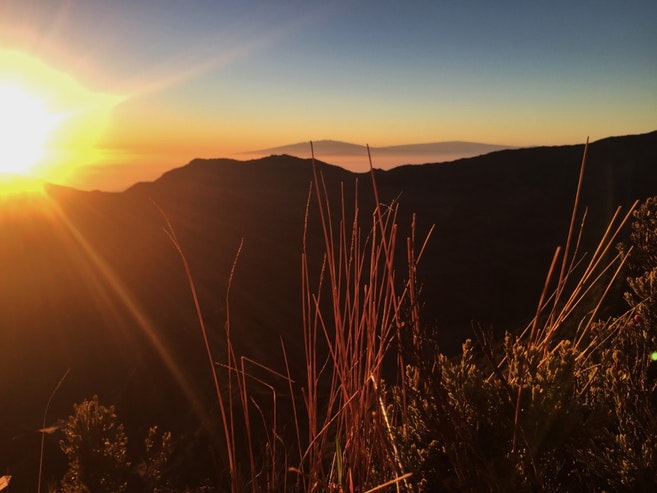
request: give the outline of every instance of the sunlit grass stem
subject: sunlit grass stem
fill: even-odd
[[[59,389],[70,372],[70,368],[65,371],[65,372],[53,390],[48,400],[44,410],[44,414],[43,418],[42,427],[40,431],[41,435],[40,455],[39,462],[39,467],[37,489],[37,493],[41,493],[42,474],[43,466],[44,450],[45,440],[47,421],[47,416],[52,400]]]

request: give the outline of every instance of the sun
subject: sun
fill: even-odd
[[[85,86],[70,74],[30,54],[11,50],[0,49],[0,175],[5,177],[9,175],[38,179],[46,182],[67,185],[81,173],[106,159],[107,148],[102,147],[101,140],[109,125],[114,108],[125,100],[126,96],[92,90]]]
[[[53,131],[63,120],[64,116],[50,112],[44,101],[24,88],[14,83],[0,81],[0,173],[18,175],[32,175],[32,168],[46,157],[46,146]]]

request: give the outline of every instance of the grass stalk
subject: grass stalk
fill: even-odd
[[[47,416],[52,400],[59,389],[70,372],[70,368],[68,368],[55,387],[50,395],[45,407],[44,412],[42,427],[40,431],[41,435],[39,466],[37,489],[37,493],[41,493],[42,476],[44,456],[45,437],[46,433],[47,420]]]
[[[181,258],[185,274],[192,297],[199,326],[202,336],[206,353],[209,363],[222,424],[226,439],[226,450],[229,467],[231,484],[235,493],[237,493],[236,485],[238,484],[237,470],[235,456],[235,450],[234,429],[232,425],[232,419],[231,392],[228,393],[229,405],[225,405],[220,386],[219,379],[210,344],[207,331],[201,309],[199,300],[191,270],[171,222],[164,212],[160,208],[160,211],[165,221],[165,231]],[[229,291],[232,278],[232,271],[229,280],[227,292]],[[242,243],[239,248],[237,258],[241,249]],[[227,327],[227,332],[229,335],[229,330]]]
[[[387,414],[382,395],[382,365],[394,341],[401,341],[400,309],[406,300],[417,303],[416,291],[408,286],[415,283],[415,265],[426,245],[426,240],[418,256],[413,251],[415,225],[413,221],[413,238],[408,240],[409,281],[403,285],[396,280],[394,256],[397,246],[397,202],[384,209],[379,198],[370,155],[371,175],[375,198],[371,224],[364,234],[359,217],[358,183],[353,203],[353,216],[349,217],[344,186],[341,186],[339,213],[335,216],[326,182],[315,164],[313,151],[313,179],[307,200],[301,263],[303,343],[306,364],[304,385],[301,389],[305,417],[301,419],[295,396],[299,395],[292,377],[285,345],[281,342],[285,366],[284,375],[246,358],[237,356],[231,338],[229,294],[243,243],[239,247],[230,272],[226,293],[226,363],[215,362],[191,271],[173,227],[165,214],[166,232],[181,257],[189,285],[212,374],[224,437],[232,492],[242,491],[247,484],[252,491],[274,491],[282,486],[288,489],[287,472],[296,473],[296,489],[312,492],[320,488],[337,489],[374,486],[375,490],[404,482],[408,476],[394,442],[391,419]],[[277,431],[279,401],[277,387],[247,370],[247,364],[264,371],[273,379],[282,380],[290,395],[295,431],[294,441],[299,463],[291,466],[288,449],[279,457],[278,441],[283,439]],[[315,285],[311,278],[307,237],[312,196],[318,211],[325,253]],[[268,466],[256,459],[253,423],[252,405],[265,432]],[[252,383],[265,386],[271,394],[271,414],[266,413],[253,395]],[[240,477],[238,457],[242,446],[246,449],[249,473],[248,480]],[[245,438],[238,448],[237,421],[244,426]],[[223,392],[217,367],[227,372]],[[284,464],[285,472],[281,478],[278,464]],[[419,318],[416,306],[412,312]],[[378,476],[371,476],[376,468]]]
[[[313,187],[324,243],[325,253],[316,290],[310,291],[308,255],[305,249],[302,258],[304,345],[306,353],[306,390],[304,394],[308,427],[308,444],[297,469],[305,479],[304,490],[311,491],[318,484],[343,486],[343,480],[363,486],[377,481],[372,475],[374,460],[383,476],[398,476],[397,471],[404,468],[392,442],[391,424],[382,406],[381,389],[383,363],[395,340],[399,340],[401,305],[409,298],[416,302],[407,285],[399,283],[395,276],[394,253],[397,249],[396,201],[384,210],[380,201],[370,157],[371,175],[375,203],[370,227],[363,233],[359,217],[358,190],[357,182],[352,217],[348,217],[344,188],[340,188],[339,213],[334,217],[326,183],[314,161],[314,150],[311,143],[313,159]],[[317,343],[322,343],[326,348],[328,359],[320,367],[317,357]],[[318,390],[328,385],[321,403]],[[328,465],[324,463],[327,453],[333,457]],[[340,457],[336,457],[336,444],[340,444]],[[329,298],[324,299],[322,294],[326,288]],[[409,254],[408,260],[415,260],[415,254]],[[309,211],[307,206],[306,225]]]

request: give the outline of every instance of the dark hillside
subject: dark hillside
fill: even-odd
[[[294,353],[300,344],[300,257],[306,205],[312,174],[311,161],[288,156],[274,156],[253,161],[199,160],[169,172],[153,183],[141,183],[122,193],[83,192],[51,186],[43,197],[6,200],[0,213],[0,264],[3,276],[0,285],[0,368],[3,405],[0,411],[0,467],[8,467],[15,480],[12,491],[34,491],[29,485],[38,469],[39,429],[48,395],[68,367],[72,371],[51,405],[50,421],[70,415],[72,403],[97,393],[106,403],[116,403],[129,428],[143,435],[149,423],[184,432],[192,432],[207,415],[211,381],[191,297],[180,260],[164,230],[165,223],[158,206],[171,221],[191,268],[218,360],[224,347],[225,298],[228,275],[242,239],[243,245],[230,295],[231,331],[241,353],[281,369],[280,338],[284,339],[296,369],[303,364]],[[475,319],[500,331],[521,328],[532,316],[553,252],[565,240],[584,146],[563,146],[502,151],[449,163],[408,166],[374,173],[383,203],[400,196],[400,235],[408,235],[411,213],[417,213],[419,237],[437,225],[420,269],[427,325],[438,327],[443,350],[454,353]],[[605,139],[590,145],[582,204],[590,206],[587,249],[616,208],[657,193],[657,132],[644,135]],[[335,166],[317,163],[334,201],[337,222],[340,188],[343,183],[348,207],[353,203],[353,189],[357,178],[361,215],[370,215],[373,206],[370,175],[355,175]],[[321,233],[312,201],[309,243],[319,265]],[[47,473],[56,474],[58,435],[48,435]]]
[[[555,247],[564,244],[573,204],[584,145],[570,146],[534,148],[497,152],[476,158],[459,160],[451,163],[402,167],[380,174],[378,185],[392,193],[403,192],[402,211],[408,214],[415,211],[423,228],[435,222],[437,230],[422,270],[426,276],[425,299],[431,306],[427,315],[437,319],[446,339],[450,339],[455,331],[470,337],[470,320],[493,325],[498,329],[517,329],[533,315],[527,309],[537,302]],[[635,200],[655,195],[657,187],[657,131],[646,135],[610,138],[590,144],[580,206],[589,208],[586,226],[586,241],[581,250],[590,249],[599,238],[617,206],[626,208]]]

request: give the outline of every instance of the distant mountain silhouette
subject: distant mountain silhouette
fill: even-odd
[[[434,162],[444,162],[466,157],[472,157],[500,150],[513,148],[509,146],[460,141],[441,142],[377,147],[370,147],[374,168],[387,169],[401,165]],[[333,164],[337,164],[351,171],[360,172],[369,170],[369,164],[366,146],[331,140],[320,140],[313,143],[316,158],[323,160],[330,160]],[[311,151],[309,142],[303,142],[294,144],[242,153],[244,156],[255,157],[284,154],[305,158],[311,157]]]
[[[218,361],[224,351],[227,279],[240,242],[244,241],[230,294],[231,330],[240,353],[282,370],[280,339],[285,342],[294,372],[301,370],[300,255],[308,193],[313,174],[311,160],[282,155],[248,161],[198,160],[168,172],[154,182],[140,183],[121,193],[85,192],[48,185],[43,196],[21,195],[1,198],[0,219],[0,349],[0,396],[0,465],[12,475],[12,491],[33,491],[44,406],[55,385],[68,367],[72,371],[53,401],[49,415],[53,421],[70,415],[72,403],[97,393],[106,404],[115,402],[130,431],[143,435],[150,424],[188,433],[205,420],[202,409],[212,409],[212,385],[190,293],[181,262],[166,233],[162,209],[174,228],[190,266]],[[416,212],[418,234],[425,234],[433,223],[437,227],[420,266],[426,328],[437,327],[443,350],[453,354],[470,331],[473,319],[500,332],[519,329],[532,317],[555,248],[565,241],[584,145],[503,150],[448,163],[405,166],[375,173],[382,203],[399,197],[399,231],[402,238],[409,233],[411,215]],[[657,194],[657,131],[648,134],[604,139],[590,145],[582,201],[589,209],[584,249],[590,248],[617,206]],[[367,218],[374,204],[370,178],[320,161],[317,165],[337,208],[341,183],[350,198],[358,180],[361,217]],[[322,255],[316,210],[311,207],[309,247],[318,263]],[[47,437],[46,475],[62,462],[55,435]],[[208,405],[195,407],[196,399]]]

